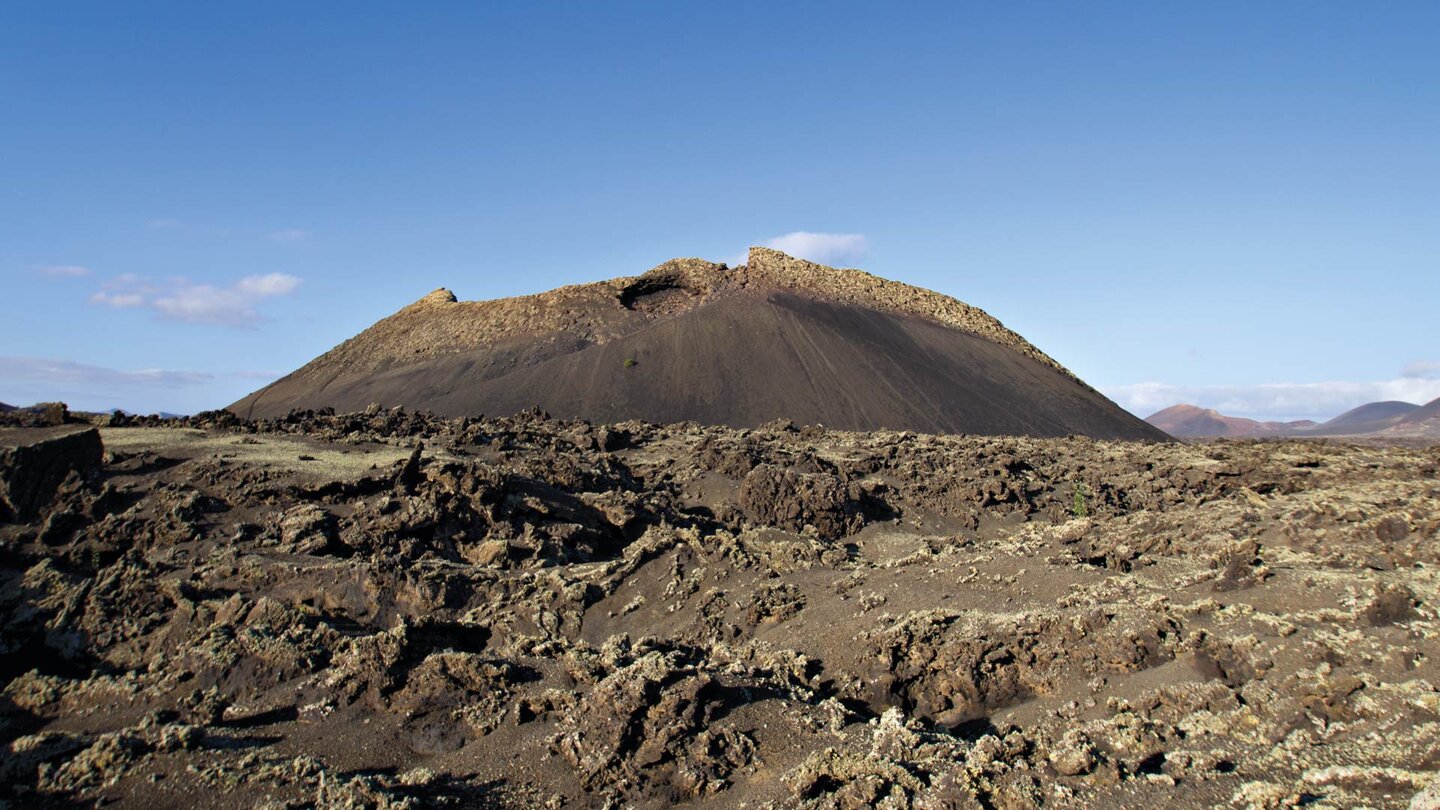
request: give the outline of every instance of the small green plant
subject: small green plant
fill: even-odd
[[[628,369],[633,367],[637,365],[637,361],[633,358],[626,358],[623,362],[623,367]]]
[[[1077,518],[1083,518],[1088,516],[1087,491],[1084,483],[1080,481],[1075,481],[1072,488],[1073,494],[1071,507],[1072,515]]]

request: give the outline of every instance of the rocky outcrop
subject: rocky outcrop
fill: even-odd
[[[20,408],[8,406],[0,409],[0,427],[53,427],[83,421],[70,413],[67,405],[62,402],[42,402],[28,407]]]
[[[445,288],[438,288],[410,305],[412,307],[421,307],[456,303],[458,299],[453,292]]]
[[[98,430],[65,428],[0,429],[0,519],[27,521],[36,517],[65,480],[72,475],[84,477],[96,471],[102,462],[103,448]]]
[[[354,413],[301,412],[250,422],[222,412],[102,428],[107,453],[81,452],[57,488],[31,499],[33,518],[0,525],[0,801],[23,807],[116,805],[237,807],[547,807],[960,808],[1401,806],[1433,780],[1440,737],[1440,646],[1435,637],[1440,520],[1436,449],[1292,441],[1195,444],[846,432],[775,422],[744,430],[693,424],[592,424],[528,412],[512,418],[455,418],[377,407]],[[75,429],[26,432],[26,448]],[[644,295],[689,295],[671,286]]]
[[[793,531],[800,531],[810,527],[824,539],[834,540],[858,530],[864,522],[857,498],[852,498],[846,486],[832,475],[821,473],[804,473],[763,463],[746,474],[740,488],[739,505],[747,517],[758,524],[778,526]]]

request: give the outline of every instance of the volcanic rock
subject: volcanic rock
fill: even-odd
[[[37,515],[69,475],[88,475],[99,467],[103,456],[103,447],[98,429],[51,428],[0,428],[0,520],[29,520]]]
[[[603,426],[537,414],[457,419],[378,408],[349,414],[301,412],[251,422],[225,412],[99,428],[105,445],[76,453],[63,481],[28,500],[34,517],[0,526],[0,804],[19,807],[258,807],[895,808],[1243,807],[1248,806],[1401,807],[1434,780],[1440,748],[1440,580],[1440,447],[1289,439],[1196,444],[834,431],[776,421],[757,429],[635,422]],[[42,448],[74,427],[7,432],[7,448]]]
[[[24,408],[8,406],[0,408],[0,414],[4,415],[0,422],[0,426],[19,427],[56,427],[74,422],[83,421],[71,414],[66,404],[62,402],[43,402]]]

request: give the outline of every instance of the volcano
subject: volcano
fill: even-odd
[[[275,417],[296,409],[360,410],[372,404],[431,411],[448,416],[503,415],[537,407],[555,416],[610,422],[638,419],[656,423],[695,422],[748,428],[780,419],[844,430],[894,429],[921,432],[1165,440],[1167,435],[1125,411],[984,311],[941,294],[854,270],[825,267],[766,248],[751,248],[746,264],[735,268],[698,259],[673,259],[639,276],[560,288],[532,296],[461,303],[448,289],[435,290],[290,374],[229,406],[246,418]]]
[[[1361,435],[1379,431],[1392,427],[1414,412],[1421,409],[1421,406],[1401,401],[1381,401],[1364,404],[1323,423],[1310,432],[1310,435]]]
[[[1276,421],[1261,421],[1240,417],[1227,416],[1213,409],[1207,409],[1186,403],[1180,403],[1145,417],[1145,421],[1175,437],[1186,438],[1229,437],[1233,438],[1250,437],[1269,437],[1299,434],[1314,427],[1315,423],[1308,420],[1282,422]]]

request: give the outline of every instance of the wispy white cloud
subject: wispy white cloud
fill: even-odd
[[[148,304],[165,318],[188,323],[213,324],[236,326],[252,325],[261,319],[256,307],[264,299],[286,294],[294,290],[301,280],[296,277],[278,273],[262,276],[250,276],[225,289],[205,284],[178,284],[167,294],[153,298]]]
[[[1403,376],[1409,378],[1418,378],[1433,379],[1440,378],[1440,360],[1423,360],[1413,362],[1405,366],[1402,372]]]
[[[50,265],[40,267],[39,271],[47,276],[56,277],[81,277],[91,275],[91,270],[87,267],[75,265]]]
[[[203,372],[150,369],[126,371],[56,359],[20,356],[0,356],[0,381],[10,385],[16,382],[41,382],[64,386],[78,383],[100,386],[152,386],[175,387],[203,384],[215,379],[213,374]]]
[[[861,234],[825,233],[795,231],[768,240],[763,244],[793,256],[824,264],[833,265],[857,260],[868,252],[867,239]]]
[[[169,294],[154,298],[148,303],[165,318],[188,323],[216,324],[238,326],[252,324],[260,318],[249,297],[233,289],[224,289],[204,284],[179,287]]]
[[[281,272],[246,277],[227,287],[195,283],[183,277],[155,280],[130,274],[119,276],[103,284],[101,289],[89,297],[90,303],[113,308],[149,308],[165,319],[186,323],[249,326],[263,320],[257,308],[263,301],[292,293],[302,283],[300,278]]]
[[[0,356],[0,399],[9,404],[22,406],[45,401],[64,401],[74,410],[102,411],[118,408],[137,413],[168,412],[191,413],[229,401],[254,384],[229,374],[155,368],[124,370],[59,359],[27,356]]]
[[[91,303],[114,308],[133,308],[143,306],[145,302],[144,295],[137,293],[99,291],[88,297]]]
[[[1153,382],[1108,387],[1100,389],[1124,408],[1142,417],[1181,402],[1215,409],[1228,415],[1270,420],[1311,419],[1324,420],[1368,402],[1395,400],[1424,404],[1440,397],[1440,380],[1418,376],[1405,376],[1397,379],[1367,382],[1272,383],[1268,384],[1192,386]]]
[[[266,238],[278,242],[295,242],[303,240],[309,236],[309,232],[305,230],[297,228],[289,228],[272,231],[266,234]]]
[[[235,290],[242,294],[260,297],[265,297],[289,294],[297,288],[300,282],[299,278],[291,275],[280,273],[269,273],[269,274],[249,276],[242,279],[235,285]]]

